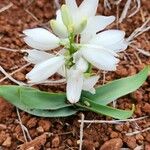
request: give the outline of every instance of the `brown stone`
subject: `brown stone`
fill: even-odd
[[[2,146],[9,147],[11,146],[12,142],[11,141],[11,137],[7,137],[5,141],[3,142]]]
[[[59,147],[60,141],[59,136],[57,136],[53,138],[52,141],[52,147],[55,148]]]
[[[0,144],[2,144],[6,139],[7,138],[5,133],[6,132],[2,131],[0,133]]]
[[[150,144],[146,144],[145,146],[145,150],[150,150]]]
[[[117,138],[118,137],[118,133],[116,132],[111,132],[110,137],[113,138]]]
[[[27,127],[30,128],[35,127],[37,123],[37,119],[35,118],[31,118],[27,123]]]
[[[20,149],[18,150],[22,150],[33,149],[34,148],[36,150],[40,150],[42,146],[46,143],[46,134],[44,134],[36,138],[30,142],[25,143],[21,145],[20,144]]]
[[[143,99],[143,93],[142,92],[137,90],[138,91],[136,91],[131,94],[131,97],[137,101],[137,102],[141,102]]]
[[[100,150],[120,150],[120,148],[121,148],[123,144],[122,139],[118,138],[114,138],[116,139],[112,139],[108,141],[107,141],[101,146]]]
[[[121,132],[122,130],[123,132],[123,124],[117,124],[119,125],[115,125],[115,128],[116,130]]]
[[[8,117],[10,117],[12,114],[13,110],[13,106],[4,100],[5,99],[0,98],[0,122],[1,122]]]
[[[5,124],[0,124],[0,130],[5,130],[7,127]]]
[[[49,131],[51,127],[51,122],[47,120],[40,120],[38,124],[40,125],[38,126],[41,126],[44,130],[45,131]]]
[[[39,126],[40,127],[36,127],[38,128],[36,129],[38,133],[43,133],[44,131],[43,127]]]
[[[137,145],[136,140],[134,137],[127,137],[125,141],[129,148],[133,149],[136,148]]]
[[[73,143],[71,139],[67,139],[67,144],[70,146],[72,146]]]
[[[146,103],[142,109],[144,112],[149,113],[150,113],[150,104],[148,103]]]
[[[150,142],[150,134],[147,134],[146,137],[146,141]]]
[[[94,150],[95,148],[95,143],[94,145],[93,141],[87,140],[83,140],[83,149],[88,150]]]
[[[17,72],[16,75],[15,73],[13,77],[20,81],[22,81],[26,80],[25,76],[26,75],[21,72]]]

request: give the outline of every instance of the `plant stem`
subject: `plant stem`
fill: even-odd
[[[71,55],[76,51],[73,44],[74,44],[74,38],[75,38],[73,33],[70,33],[69,40],[70,47],[69,49],[70,55]]]

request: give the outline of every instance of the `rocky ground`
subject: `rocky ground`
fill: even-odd
[[[24,150],[78,150],[81,143],[80,138],[80,123],[79,121],[83,115],[82,112],[73,116],[65,118],[41,118],[33,116],[21,111],[17,111],[15,107],[5,101],[4,99],[0,98],[0,149],[5,150],[13,150],[17,149]],[[26,64],[23,58],[23,54],[20,52],[15,52],[4,50],[4,47],[20,50],[20,49],[27,48],[26,44],[22,41],[22,30],[39,26],[48,28],[48,22],[50,19],[55,17],[56,6],[53,0],[0,0],[0,64],[8,73],[12,72]],[[149,116],[141,120],[130,122],[126,122],[122,124],[95,123],[91,124],[84,124],[83,137],[83,150],[118,150],[122,148],[141,150],[150,150],[150,121]],[[99,84],[107,83],[112,80],[132,75],[140,71],[146,64],[150,64],[150,57],[130,47],[124,53],[120,54],[121,61],[116,72],[112,72],[106,73],[104,79],[104,74],[100,71],[101,77]],[[136,108],[133,118],[145,117],[150,115],[150,76],[143,86],[135,92],[121,98],[117,102],[116,107],[121,109],[130,108],[133,102],[135,104]],[[139,12],[134,16],[130,18],[126,18],[120,25],[116,22],[110,27],[119,28],[127,32],[127,38],[135,29],[143,24],[148,17],[150,9],[148,0],[142,0],[142,4]],[[103,7],[103,3],[99,4],[98,13],[105,15],[120,15],[124,6],[126,1],[124,0],[117,9],[115,5],[112,5],[112,10]],[[150,52],[149,45],[149,36],[147,32],[135,39],[135,45],[139,48],[143,48],[146,52]],[[111,118],[99,115],[89,112],[84,112],[85,120],[111,120]],[[26,82],[25,75],[33,66],[29,66],[13,75],[14,78],[20,81]],[[64,91],[64,86],[38,86],[38,89],[55,92]],[[9,80],[5,80],[0,83],[2,85],[15,84]],[[8,5],[11,7],[6,10],[1,12],[1,9]],[[20,123],[20,119],[24,126],[22,131]],[[27,131],[28,135],[24,136],[23,131]],[[5,76],[0,73],[0,80]],[[52,77],[56,79],[56,76]]]

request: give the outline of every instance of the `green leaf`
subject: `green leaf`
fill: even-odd
[[[122,110],[107,106],[102,105],[95,103],[91,100],[88,99],[84,97],[82,99],[82,103],[77,103],[76,105],[79,107],[95,112],[99,114],[101,114],[112,117],[116,119],[126,119],[131,117],[133,113],[135,108],[134,109],[134,105],[133,104],[132,110]]]
[[[112,82],[99,87],[96,89],[96,93],[97,94],[93,95],[88,92],[83,92],[83,96],[88,98],[96,103],[103,105],[106,105],[120,97],[130,93],[138,89],[145,81],[147,77],[150,70],[150,66],[146,66],[142,71],[137,74],[130,77],[128,77],[113,81]]]
[[[8,86],[0,86],[0,96],[6,99],[7,101],[20,108],[21,107],[23,106],[24,108],[35,109],[50,110],[54,110],[62,108],[71,106],[71,104],[67,104],[66,101],[66,96],[65,94],[55,93],[44,92],[33,88],[20,86],[6,85]]]
[[[55,110],[43,110],[37,109],[29,110],[31,109],[19,108],[22,110],[30,114],[40,117],[65,117],[73,115],[78,112],[77,111],[77,110],[71,107],[66,107],[61,109]]]

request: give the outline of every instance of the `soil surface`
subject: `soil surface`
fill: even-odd
[[[5,101],[4,99],[0,98],[0,149],[5,150],[13,150],[17,149],[24,150],[79,150],[80,126],[79,120],[81,119],[81,112],[73,116],[65,118],[41,118],[30,115],[20,110],[19,113],[23,124],[29,132],[30,136],[26,136],[28,142],[26,142],[20,125],[16,109],[15,107]],[[0,46],[18,50],[27,48],[27,45],[23,42],[22,37],[23,36],[22,31],[25,29],[37,27],[43,27],[47,28],[49,25],[49,20],[55,17],[56,8],[53,0],[0,0],[0,9],[11,3],[14,4],[9,9],[0,13]],[[126,122],[122,124],[105,124],[107,123],[99,124],[84,124],[83,139],[83,150],[119,150],[123,148],[143,150],[141,149],[150,150],[150,130],[138,134],[126,135],[126,133],[141,131],[150,127],[150,120],[148,117],[142,120],[133,122]],[[121,53],[120,56],[121,61],[116,72],[112,72],[106,73],[104,81],[103,72],[100,72],[101,78],[98,84],[103,84],[115,79],[132,75],[140,71],[146,64],[150,64],[150,57],[140,53],[129,46],[125,53]],[[142,87],[135,92],[119,99],[116,104],[116,107],[122,109],[130,108],[133,103],[137,106],[133,117],[136,118],[150,115],[150,76]],[[149,1],[145,0],[142,0],[142,5],[140,11],[133,17],[125,19],[122,24],[115,23],[110,26],[113,28],[118,28],[126,31],[127,37],[138,27],[142,25],[146,20],[150,11],[149,5]],[[10,73],[26,64],[23,58],[23,54],[20,52],[11,52],[0,49],[0,65],[9,73]],[[112,4],[112,10],[104,8],[102,1],[98,9],[98,13],[104,15],[116,15],[116,12],[121,13],[126,1],[124,0],[121,4],[118,9]],[[135,39],[136,46],[150,52],[149,47],[149,38],[148,33],[145,33]],[[84,113],[85,119],[92,120],[111,120],[112,118],[99,115],[89,112]],[[20,81],[26,82],[25,74],[31,70],[32,66],[30,66],[13,75],[14,78]],[[64,91],[64,86],[38,86],[38,88],[42,90],[58,92],[60,91]],[[2,85],[14,84],[8,80],[4,80],[4,81],[0,83]],[[0,73],[0,79],[4,77],[4,75]],[[56,76],[52,77],[56,79]]]

